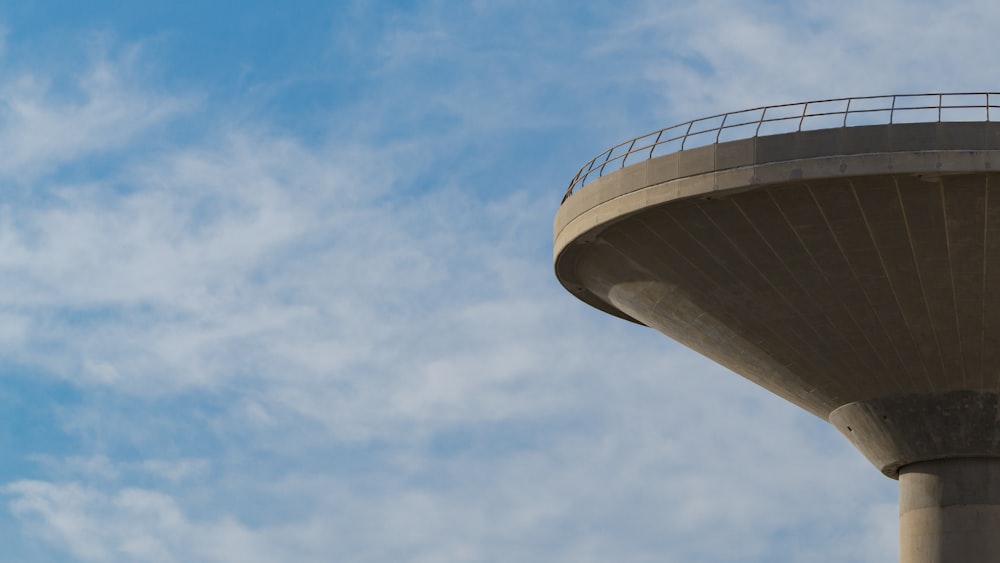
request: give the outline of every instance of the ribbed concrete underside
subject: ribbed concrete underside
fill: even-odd
[[[784,184],[711,199],[690,199],[647,209],[604,230],[579,268],[590,290],[603,285],[610,301],[629,315],[659,329],[782,394],[792,393],[807,408],[823,416],[847,402],[903,393],[927,393],[950,389],[1000,389],[1000,312],[1000,174],[961,174],[937,177],[879,175]],[[639,295],[628,295],[628,286],[645,285]],[[691,323],[706,327],[692,335]],[[684,318],[689,311],[702,319]]]
[[[555,268],[562,285],[586,302],[609,313],[649,325],[832,423],[884,474],[901,479],[901,562],[996,561],[1000,551],[995,529],[1000,517],[996,486],[1000,481],[1000,171],[1000,123],[930,123],[836,129],[751,139],[675,153],[629,166],[598,179],[565,201],[555,220]]]
[[[720,145],[653,160],[615,172],[565,201],[556,222],[556,272],[562,283],[584,301],[609,312],[650,326],[834,424],[885,474],[895,477],[900,466],[926,460],[962,457],[1000,457],[1000,171],[1000,125],[939,123],[798,134]],[[876,138],[883,152],[862,152]]]

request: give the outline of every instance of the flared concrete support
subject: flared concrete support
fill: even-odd
[[[955,458],[1000,458],[1000,392],[991,391],[956,390],[925,394],[904,394],[849,403],[834,410],[828,419],[861,453],[887,476],[896,478],[900,467],[926,461]]]
[[[900,563],[991,563],[1000,561],[1000,459],[957,458],[922,462],[902,467],[899,471],[900,491]]]

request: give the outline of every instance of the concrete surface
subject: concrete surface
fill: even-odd
[[[851,417],[863,417],[864,406],[885,410],[890,403],[908,404],[907,397],[936,397],[923,403],[934,413],[964,408],[948,391],[969,390],[995,405],[1000,385],[1000,309],[1000,171],[1000,125],[992,123],[935,123],[873,126],[777,135],[714,145],[664,156],[624,168],[588,185],[565,201],[556,217],[555,270],[564,287],[593,306],[656,329],[825,419],[843,407],[834,424],[889,476],[906,463],[957,455],[1000,456],[1000,440],[981,439],[976,448],[946,427],[925,437],[919,449],[897,447],[913,440],[895,412],[867,418],[847,431]]]
[[[967,458],[924,462],[907,466],[900,472],[900,563],[968,563],[1000,561],[1000,460]]]
[[[564,201],[555,218],[554,270],[561,283],[578,298],[608,313],[652,327],[833,424],[885,475],[901,478],[903,562],[1000,561],[1000,327],[1000,123],[923,123],[856,127],[785,134],[717,144],[663,156],[623,168],[590,183]]]

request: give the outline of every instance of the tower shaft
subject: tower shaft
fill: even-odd
[[[900,498],[900,563],[1000,562],[1000,459],[978,458],[956,458],[921,462],[902,467],[899,472]]]

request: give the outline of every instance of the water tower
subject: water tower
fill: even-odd
[[[907,563],[1000,561],[1000,93],[878,96],[771,106],[699,119],[648,134],[613,147],[587,163],[573,180],[555,219],[555,272],[566,289],[593,307],[655,329],[833,424],[884,474],[900,481],[900,561]]]

